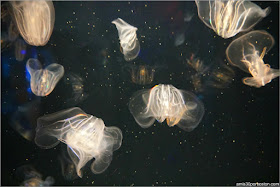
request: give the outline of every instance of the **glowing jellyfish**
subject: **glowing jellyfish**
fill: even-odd
[[[249,30],[263,18],[267,16],[270,12],[270,8],[262,9],[254,3],[248,1],[240,0],[230,0],[226,1],[222,0],[217,0],[211,1],[213,0],[205,1],[195,0],[197,6],[198,14],[199,18],[210,28],[214,30],[218,35],[224,38],[229,38],[234,36],[240,32]]]
[[[133,26],[130,25],[120,18],[119,18],[111,22],[116,25],[118,32],[120,42],[121,46],[121,51],[124,55],[124,59],[127,61],[130,61],[136,58],[138,55],[140,51],[140,45],[136,34],[137,28]]]
[[[52,33],[54,25],[55,17],[55,13],[53,4],[51,1],[40,0],[36,1],[12,1],[11,4],[13,8],[14,17],[16,21],[18,29],[21,35],[28,44],[35,46],[44,46],[48,41]]]
[[[64,74],[64,69],[62,65],[54,63],[49,65],[44,69],[42,69],[42,65],[41,64],[37,59],[32,59],[32,58],[27,61],[26,68],[28,71],[31,77],[31,82],[30,80],[31,85],[31,89],[34,94],[38,96],[46,96],[50,94],[53,90],[58,82],[62,77]]]
[[[129,71],[131,75],[131,79],[133,83],[141,85],[151,84],[153,82],[154,78],[155,68],[151,66],[143,65],[130,65],[129,67]]]
[[[103,120],[87,114],[79,108],[75,107],[38,118],[36,132],[35,143],[42,148],[46,148],[47,149],[52,148],[59,144],[60,141],[67,144],[67,150],[69,155],[76,167],[77,176],[82,177],[81,168],[90,160],[94,158],[95,159],[91,166],[92,173],[98,174],[104,172],[110,164],[112,160],[113,151],[114,151],[120,148],[122,141],[122,133],[120,129],[116,127],[105,127]]]
[[[269,64],[264,63],[263,59],[266,53],[271,49],[274,44],[274,38],[270,34],[265,31],[252,31],[234,40],[228,47],[226,51],[227,58],[231,64],[238,67],[242,70],[246,72],[251,73],[252,77],[247,77],[243,79],[243,83],[247,85],[252,86],[259,88],[259,87],[264,86],[272,80],[280,75],[279,69],[272,69]]]
[[[204,114],[204,108],[203,104],[196,96],[189,92],[182,90],[180,90],[171,85],[160,84],[155,86],[149,90],[141,90],[135,93],[131,98],[129,105],[129,109],[134,118],[139,125],[143,128],[147,128],[151,126],[156,120],[161,123],[166,119],[167,124],[171,127],[176,125],[182,129],[189,132],[196,128],[200,122]]]

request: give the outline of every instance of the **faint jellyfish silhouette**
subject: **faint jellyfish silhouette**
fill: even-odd
[[[136,84],[142,85],[151,84],[153,82],[154,78],[155,68],[151,66],[145,65],[129,65],[128,71],[130,72],[132,82]]]
[[[140,51],[140,45],[136,34],[137,28],[133,26],[130,25],[120,18],[113,20],[112,23],[116,25],[118,32],[121,47],[121,51],[124,55],[124,59],[127,61],[131,61],[135,59],[138,55]]]
[[[78,175],[77,175],[74,162],[69,157],[66,152],[65,149],[62,149],[62,154],[58,156],[59,161],[60,161],[62,173],[63,177],[67,180],[70,181],[75,179],[78,178]]]
[[[203,61],[198,58],[198,57],[196,58],[194,53],[191,53],[191,55],[189,59],[186,59],[186,64],[190,67],[195,71],[195,74],[194,74],[190,76],[192,84],[193,84],[194,90],[199,92],[203,91],[203,77],[205,77],[206,76],[209,69],[209,66],[206,66]]]
[[[197,6],[198,14],[199,18],[205,23],[205,25],[212,29],[220,36],[224,38],[229,38],[234,36],[240,32],[247,31],[253,27],[261,20],[265,17],[270,13],[270,7],[263,10],[258,6],[252,2],[241,0],[231,0],[225,1],[221,0],[207,1],[195,0]]]
[[[151,89],[147,90],[148,89],[141,90],[135,93],[131,98],[129,104],[129,109],[134,118],[139,125],[143,128],[147,128],[151,126],[156,120],[161,123],[166,119],[167,124],[171,127],[175,125],[184,130],[189,132],[193,130],[197,127],[201,120],[204,114],[204,107],[202,102],[194,95],[190,92],[178,89],[171,85],[160,84],[155,86]]]
[[[13,22],[14,21],[11,21],[8,29],[8,38],[10,42],[14,42],[18,37],[19,36],[19,32],[16,26]]]
[[[264,86],[272,80],[280,75],[280,70],[271,68],[269,64],[265,64],[263,60],[265,54],[271,49],[274,44],[274,38],[270,34],[265,31],[256,31],[252,31],[236,39],[232,42],[230,44],[226,50],[226,54],[229,61],[232,65],[236,66],[242,70],[246,72],[251,73],[252,77],[247,77],[243,79],[243,83],[247,85],[252,86],[259,88],[259,87]]]
[[[36,120],[40,113],[40,107],[39,107],[41,99],[37,97],[38,98],[36,98],[30,102],[20,106],[19,105],[17,111],[13,113],[10,124],[13,129],[17,132],[24,138],[27,140],[32,141],[34,140],[35,134],[35,125],[32,124],[36,124]]]
[[[54,184],[54,182],[55,182],[53,177],[49,176],[45,180],[42,180],[42,176],[39,172],[35,170],[33,166],[29,165],[23,165],[16,169],[16,173],[17,177],[21,180],[24,180],[21,185],[26,186],[50,186]]]
[[[110,164],[112,160],[113,151],[114,151],[120,148],[122,141],[122,133],[120,129],[116,127],[105,127],[103,120],[87,114],[79,108],[75,107],[38,118],[37,123],[35,142],[39,147],[48,149],[54,147],[60,143],[60,141],[66,144],[68,153],[76,167],[77,176],[82,177],[81,169],[87,162],[93,158],[95,159],[91,166],[92,173],[98,174],[104,172]]]
[[[183,44],[185,40],[185,36],[184,32],[179,32],[181,33],[176,33],[175,38],[174,44],[176,47],[182,45]]]
[[[195,54],[192,53],[190,58],[188,59],[186,59],[187,65],[189,66],[197,72],[198,74],[203,75],[205,76],[205,72],[210,68],[207,66],[205,66],[204,62],[198,58],[195,58]]]
[[[46,96],[50,94],[53,90],[58,82],[62,77],[64,74],[64,69],[62,65],[54,63],[49,65],[44,69],[42,69],[42,66],[40,62],[36,59],[31,58],[27,61],[26,68],[28,71],[31,77],[31,82],[30,80],[31,85],[31,89],[34,94],[38,96]]]
[[[72,96],[68,101],[69,104],[74,105],[75,105],[81,102],[87,98],[88,96],[88,94],[84,92],[84,81],[82,77],[74,73],[70,72],[71,73],[67,73],[64,77],[64,82],[65,80],[66,84],[70,84],[72,88]]]
[[[210,74],[210,79],[207,83],[209,86],[221,89],[224,88],[229,85],[232,81],[235,74],[232,68],[229,66],[225,64],[220,64],[218,67],[213,70]]]
[[[25,58],[26,52],[26,47],[27,47],[25,43],[22,39],[17,39],[15,43],[15,56],[17,61],[21,61]]]
[[[48,41],[52,33],[54,25],[55,18],[55,14],[54,7],[52,1],[39,0],[41,1],[12,1],[11,4],[13,8],[14,17],[16,21],[18,29],[21,35],[28,44],[35,46],[44,46]]]

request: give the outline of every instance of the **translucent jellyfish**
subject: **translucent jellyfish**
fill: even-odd
[[[141,85],[151,84],[153,82],[154,78],[155,68],[151,66],[143,65],[132,65],[130,66],[129,67],[129,71],[131,75],[131,79],[133,83]]]
[[[54,63],[49,65],[44,69],[42,69],[42,66],[40,62],[36,59],[31,58],[27,61],[26,68],[28,71],[31,77],[31,89],[34,94],[38,96],[46,96],[50,94],[53,90],[60,79],[63,77],[64,73],[64,69],[62,65]]]
[[[176,47],[182,45],[183,44],[185,40],[185,36],[184,32],[179,32],[181,33],[177,33],[175,36],[175,39],[174,44]]]
[[[104,172],[110,164],[112,160],[113,151],[114,151],[120,148],[122,141],[122,133],[120,129],[116,127],[105,127],[103,120],[87,114],[79,108],[75,107],[52,114],[43,116],[37,119],[37,124],[35,142],[39,147],[47,149],[52,148],[59,144],[60,141],[66,144],[68,153],[75,165],[77,174],[80,178],[82,175],[81,168],[90,160],[94,158],[95,159],[91,166],[92,173],[98,174]]]
[[[272,69],[269,64],[264,63],[263,59],[266,53],[271,49],[274,44],[274,38],[270,34],[265,31],[252,31],[234,40],[228,47],[226,51],[227,58],[232,65],[236,66],[242,70],[251,74],[253,77],[247,77],[243,79],[243,83],[247,85],[252,86],[259,88],[259,87],[264,86],[272,80],[280,75],[280,71],[277,69]]]
[[[8,29],[8,38],[10,42],[14,42],[18,37],[19,36],[19,32],[17,28],[13,22],[12,20],[11,22]]]
[[[39,1],[12,1],[11,4],[13,8],[14,17],[16,21],[18,29],[21,35],[28,44],[35,46],[44,46],[48,41],[52,33],[54,25],[55,17],[55,13],[53,3],[50,1],[41,0]]]
[[[85,81],[84,80],[80,75],[70,72],[68,72],[64,77],[64,82],[72,87],[72,97],[67,100],[67,103],[72,106],[73,106],[85,100],[88,96],[88,95],[89,94],[85,93],[84,88]]]
[[[120,42],[121,46],[121,51],[124,55],[124,59],[127,61],[130,61],[136,58],[138,55],[140,51],[140,45],[136,34],[137,28],[133,26],[130,25],[120,18],[119,18],[111,22],[116,25],[118,32]]]
[[[24,60],[26,53],[26,43],[21,39],[17,39],[15,43],[15,56],[17,61],[21,61]]]
[[[53,177],[49,176],[44,180],[42,180],[42,176],[33,166],[29,165],[23,165],[16,169],[16,175],[18,179],[23,180],[24,180],[21,185],[24,186],[49,186],[53,185],[55,181]]]
[[[215,1],[209,0],[210,1],[195,0],[197,6],[198,14],[199,18],[210,28],[214,30],[218,35],[224,38],[229,38],[235,36],[237,33],[251,29],[256,24],[270,13],[270,8],[262,9],[254,3],[248,1],[240,0],[230,0],[226,1],[222,0],[213,0]]]
[[[209,68],[208,66],[205,66],[204,62],[198,58],[195,58],[195,54],[192,53],[190,58],[186,60],[188,66],[189,66],[195,70],[199,75],[204,75],[205,73]]]
[[[217,64],[217,67],[216,67],[211,71],[209,79],[206,84],[212,87],[219,88],[221,89],[227,87],[232,81],[235,74],[232,68],[232,66],[227,65],[223,63]]]
[[[156,120],[161,123],[166,119],[167,124],[171,127],[175,125],[184,130],[189,132],[196,128],[200,122],[204,114],[204,105],[196,96],[189,92],[182,90],[180,90],[171,85],[160,84],[155,86],[151,89],[147,90],[146,89],[136,92],[131,98],[129,104],[129,109],[134,118],[139,125],[143,128],[147,128],[151,126]]]

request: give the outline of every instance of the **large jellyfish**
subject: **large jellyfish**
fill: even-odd
[[[200,122],[204,114],[204,108],[203,104],[196,96],[189,92],[182,90],[180,90],[171,85],[160,84],[155,86],[151,89],[147,90],[146,89],[136,92],[132,97],[129,103],[129,109],[137,123],[143,128],[147,128],[151,126],[156,120],[161,123],[166,119],[168,126],[172,127],[172,126],[176,125],[180,128],[184,130],[189,132],[196,128]]]
[[[127,23],[123,20],[120,18],[119,18],[111,22],[116,25],[118,32],[120,42],[121,46],[121,51],[124,55],[124,59],[127,61],[131,61],[137,57],[140,51],[140,45],[136,34],[137,28]]]
[[[105,171],[111,163],[113,152],[114,151],[120,148],[122,141],[122,133],[120,129],[116,127],[106,127],[102,119],[97,118],[84,112],[79,108],[76,107],[68,109],[38,118],[37,123],[35,142],[39,147],[48,149],[54,147],[60,143],[60,141],[66,144],[68,153],[76,167],[77,176],[82,177],[81,168],[90,160],[94,158],[95,159],[91,166],[92,173],[98,174]]]
[[[16,21],[18,29],[21,35],[28,44],[35,46],[44,46],[48,41],[52,33],[54,25],[55,18],[55,14],[54,7],[52,1],[40,0],[36,1],[12,1],[11,4],[13,8],[14,17]]]
[[[230,0],[226,1],[222,0],[213,0],[215,1],[209,0],[210,1],[195,0],[197,6],[198,14],[199,18],[210,28],[214,30],[218,35],[224,38],[229,38],[235,36],[237,33],[251,29],[256,24],[270,13],[270,8],[262,9],[258,6],[250,1],[238,0]]]
[[[58,82],[62,77],[64,74],[64,69],[62,65],[54,63],[48,66],[44,69],[42,69],[42,66],[40,62],[36,59],[31,58],[27,61],[26,68],[31,76],[31,82],[30,80],[31,85],[31,89],[34,94],[38,96],[46,96],[50,94],[53,90]]]
[[[252,31],[234,40],[228,47],[226,51],[227,58],[231,64],[238,67],[242,70],[246,72],[251,73],[252,77],[247,77],[243,79],[243,83],[247,85],[252,86],[259,88],[259,87],[264,86],[272,80],[280,75],[280,71],[277,69],[270,68],[270,65],[264,63],[263,59],[266,53],[271,49],[274,44],[274,38],[270,34],[265,31],[260,31]]]

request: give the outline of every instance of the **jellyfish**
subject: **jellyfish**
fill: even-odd
[[[243,83],[247,85],[252,86],[259,88],[259,87],[264,86],[272,80],[280,75],[280,71],[277,69],[270,68],[270,65],[264,63],[263,59],[266,53],[273,47],[274,43],[274,38],[270,34],[265,31],[259,30],[255,30],[257,31],[252,31],[232,41],[226,50],[226,54],[227,58],[231,64],[252,75],[252,77],[247,77],[243,79]]]
[[[26,43],[21,39],[17,39],[15,43],[15,56],[17,61],[21,61],[25,58],[26,52]]]
[[[120,18],[113,20],[112,23],[116,25],[118,32],[121,47],[121,51],[124,55],[124,59],[127,61],[131,61],[135,59],[138,55],[140,51],[140,45],[136,34],[137,28],[133,26],[130,25]]]
[[[38,96],[46,96],[50,94],[53,90],[58,82],[62,77],[64,74],[64,69],[62,65],[54,63],[49,65],[44,69],[42,69],[42,66],[40,62],[36,59],[31,58],[27,61],[26,68],[29,73],[31,77],[31,82],[30,80],[31,85],[31,89],[34,94]]]
[[[242,0],[230,0],[226,1],[220,0],[209,1],[195,0],[197,6],[198,14],[199,18],[205,23],[205,25],[212,29],[220,36],[224,38],[229,38],[234,36],[240,32],[247,31],[252,28],[261,20],[265,17],[270,13],[270,7],[263,9],[251,2]]]
[[[227,65],[223,63],[217,63],[218,66],[213,70],[211,72],[209,76],[210,79],[207,81],[207,85],[217,88],[222,89],[229,85],[232,81],[235,74],[231,66]]]
[[[188,66],[189,66],[196,71],[196,73],[200,75],[204,75],[205,73],[209,68],[209,66],[205,66],[204,62],[200,59],[199,58],[195,58],[195,54],[193,53],[191,53],[191,57],[190,58],[186,60]]]
[[[204,114],[204,106],[202,102],[194,95],[190,92],[178,89],[171,85],[159,84],[148,90],[144,89],[137,92],[131,97],[129,104],[129,109],[135,120],[142,128],[147,128],[151,126],[156,120],[161,123],[166,119],[167,125],[171,127],[176,125],[183,130],[190,132],[196,128],[200,122]]]
[[[48,41],[52,33],[54,25],[55,17],[55,13],[53,3],[50,1],[42,0],[37,1],[12,1],[11,4],[13,8],[14,17],[19,31],[21,35],[28,44],[35,46],[45,46]]]
[[[85,85],[84,87],[85,82],[83,78],[79,75],[71,72],[68,72],[64,77],[64,83],[65,81],[67,85],[71,85],[72,90],[71,88],[72,96],[67,101],[67,103],[71,104],[73,106],[85,100],[88,96],[88,95],[85,91]]]
[[[42,176],[33,166],[29,165],[23,165],[16,169],[16,175],[18,179],[23,180],[24,180],[21,185],[24,186],[49,186],[53,185],[55,181],[53,177],[49,176],[44,180],[42,180]]]
[[[151,66],[145,65],[129,65],[128,71],[130,72],[131,77],[131,81],[136,84],[142,85],[151,84],[153,82],[154,78],[155,68]]]
[[[105,127],[103,120],[91,115],[87,114],[79,108],[76,107],[64,110],[38,118],[36,131],[35,142],[39,147],[47,149],[52,148],[62,142],[66,144],[68,153],[76,168],[77,175],[82,178],[82,173],[81,168],[89,161],[94,158],[95,158],[91,166],[92,173],[99,174],[106,170],[112,161],[113,150],[114,151],[120,148],[122,141],[122,133],[120,129],[116,127]]]

